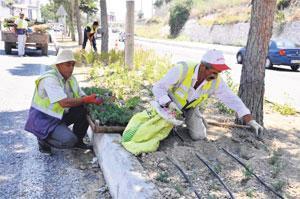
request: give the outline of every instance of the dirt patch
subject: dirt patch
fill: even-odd
[[[143,154],[138,158],[145,169],[149,173],[149,177],[157,186],[164,198],[197,198],[190,186],[184,179],[178,170],[166,157],[176,160],[190,178],[194,186],[200,195],[205,198],[229,198],[229,195],[215,177],[213,176],[205,165],[199,161],[195,154],[196,152],[209,163],[212,167],[222,178],[233,193],[236,198],[276,198],[276,196],[268,191],[252,176],[241,166],[222,151],[222,147],[233,153],[269,185],[275,189],[286,198],[300,198],[300,119],[299,115],[289,116],[283,116],[273,111],[267,105],[265,113],[265,126],[267,130],[263,139],[260,141],[255,138],[253,133],[247,130],[232,128],[225,128],[209,126],[207,140],[192,141],[184,128],[177,129],[178,135],[173,132],[166,140],[162,141],[159,150],[153,153]],[[206,118],[212,119],[223,122],[233,121],[234,117],[218,113],[216,109],[210,109],[204,113]]]

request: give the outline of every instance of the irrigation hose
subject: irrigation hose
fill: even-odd
[[[285,198],[269,186],[262,180],[253,172],[238,158],[234,155],[225,149],[223,147],[222,149],[225,153],[225,154],[230,156],[231,157],[235,160],[241,165],[250,173],[254,176],[255,176],[256,179],[270,191],[280,198],[283,199]]]
[[[172,159],[168,157],[166,157],[180,172],[189,184],[192,189],[196,195],[198,199],[201,199],[201,197],[199,193],[197,191],[193,185],[191,181],[188,177],[187,175],[179,165]]]
[[[196,157],[204,164],[205,164],[206,168],[207,166],[208,168],[219,181],[227,191],[232,199],[234,199],[234,197],[232,193],[228,187],[226,185],[221,178],[209,165],[203,158],[202,159],[198,153],[195,153]]]

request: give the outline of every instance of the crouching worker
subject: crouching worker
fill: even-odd
[[[76,147],[77,148],[87,149],[92,148],[83,142],[83,139],[86,134],[89,125],[86,116],[87,112],[83,105],[90,103],[100,105],[103,100],[97,99],[95,94],[86,96],[80,88],[77,81],[73,75],[72,75],[75,63],[75,59],[71,50],[62,50],[58,55],[52,69],[48,71],[35,81],[35,89],[27,121],[25,127],[26,130],[34,134],[37,138],[40,152],[51,154],[51,147],[59,148],[63,149]],[[67,127],[73,123],[73,130],[71,130]]]
[[[263,127],[254,120],[249,110],[244,104],[239,97],[233,93],[219,75],[222,71],[230,69],[225,63],[222,51],[212,50],[208,50],[203,56],[200,64],[196,64],[180,62],[174,67],[159,81],[153,86],[153,91],[156,101],[152,102],[152,108],[148,110],[133,116],[123,133],[122,145],[133,154],[137,155],[143,152],[149,152],[157,150],[160,141],[168,136],[174,125],[181,125],[183,121],[178,120],[178,116],[182,116],[190,135],[193,140],[205,139],[207,135],[203,119],[199,110],[199,106],[209,97],[214,96],[227,106],[237,112],[238,116],[248,125],[252,127],[255,132],[256,136],[260,136],[263,132]]]

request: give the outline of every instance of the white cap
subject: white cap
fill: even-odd
[[[76,61],[73,54],[72,50],[64,49],[66,50],[63,50],[59,51],[59,52],[54,63],[53,64],[55,65],[61,63],[63,63],[71,61],[77,62]]]
[[[214,68],[220,71],[226,70],[230,69],[225,63],[224,55],[223,55],[222,51],[220,51],[213,49],[215,50],[210,50],[206,52],[203,56],[201,60],[201,62],[205,62],[211,64],[213,68]]]

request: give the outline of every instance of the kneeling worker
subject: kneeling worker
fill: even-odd
[[[75,59],[71,50],[62,50],[58,55],[54,64],[53,69],[48,71],[35,81],[35,89],[27,121],[25,127],[26,130],[34,134],[38,138],[39,149],[41,152],[51,154],[51,147],[60,148],[73,148],[73,147],[85,149],[91,148],[82,141],[87,132],[88,126],[89,125],[86,116],[87,112],[83,105],[91,103],[99,105],[104,102],[93,94],[86,97],[84,93],[80,88],[77,81],[73,75],[72,75],[75,63]],[[73,123],[73,130],[71,130],[67,127]]]
[[[244,123],[252,127],[255,133],[259,138],[263,132],[263,127],[254,120],[248,108],[244,104],[239,97],[234,94],[222,79],[219,74],[223,71],[230,69],[225,63],[225,61],[222,51],[210,50],[204,54],[200,63],[198,64],[189,64],[185,62],[181,62],[173,68],[159,81],[154,85],[153,90],[154,95],[158,103],[163,107],[167,107],[174,110],[182,111],[184,113],[185,119],[191,138],[195,140],[203,139],[207,136],[206,132],[206,128],[203,122],[201,114],[198,107],[209,97],[214,96],[228,107],[232,109],[237,113],[239,117],[243,119]]]

